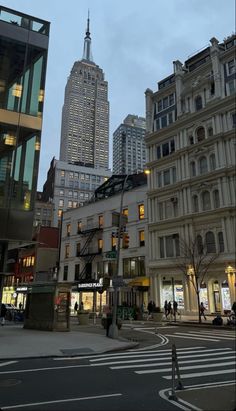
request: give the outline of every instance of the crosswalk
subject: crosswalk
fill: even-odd
[[[195,347],[180,348],[177,350],[179,370],[181,375],[181,379],[204,377],[209,377],[217,379],[217,377],[226,374],[231,375],[234,379],[236,368],[236,351],[230,348],[209,348],[197,346]],[[103,355],[89,360],[91,367],[97,367],[106,366],[113,371],[128,370],[133,372],[138,375],[159,374],[163,379],[170,380],[172,377],[172,364],[171,349],[160,349],[141,352],[139,351]]]
[[[218,330],[214,330],[208,329],[210,330],[193,331],[189,331],[183,332],[185,331],[170,333],[172,334],[165,333],[164,335],[167,337],[171,337],[171,338],[192,340],[205,341],[217,342],[222,341],[235,341],[235,336],[234,332],[228,331]]]

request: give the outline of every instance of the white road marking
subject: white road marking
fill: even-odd
[[[171,365],[172,361],[167,358],[168,361],[159,363],[145,364],[126,365],[122,366],[113,366],[109,368],[114,369],[119,369],[138,368],[144,368],[160,366]],[[194,363],[207,362],[214,361],[217,359],[215,358],[210,358],[212,359],[207,358],[205,359],[199,359],[183,361],[178,361],[179,364],[187,364]],[[227,361],[229,359],[235,359],[235,355],[227,357]],[[187,358],[188,356],[186,357],[180,357],[183,358]]]
[[[213,368],[226,366],[231,365],[235,365],[235,361],[230,361],[228,362],[224,362],[215,364],[197,365],[193,366],[189,366],[179,367],[179,370],[183,370],[181,371],[192,369],[209,368]],[[135,371],[135,373],[140,374],[161,373],[159,372],[168,372],[172,371],[172,368],[163,368],[161,369],[148,370],[140,371]],[[204,373],[204,375],[207,375],[207,373]],[[171,378],[172,378],[172,376],[168,376]],[[182,374],[181,377],[182,378],[183,378]],[[217,372],[218,371],[214,372],[217,373]],[[165,376],[164,378],[166,378]],[[167,379],[169,379],[168,377]]]
[[[0,363],[0,367],[3,366],[9,365],[12,364],[19,362],[17,361],[6,361],[8,362]]]
[[[207,372],[199,373],[182,374],[181,376],[181,380],[187,378],[201,377],[213,375],[224,374],[235,373],[236,369],[234,367],[233,369],[223,370],[216,370]],[[163,376],[164,379],[171,380],[172,378],[172,376]],[[138,373],[137,371],[136,373]]]
[[[57,400],[40,402],[30,403],[20,404],[8,406],[2,406],[1,409],[2,410],[14,409],[19,408],[23,408],[23,409],[27,407],[50,404],[54,404],[58,403],[58,404],[62,403],[79,401],[90,400],[113,397],[122,396],[122,394],[121,393],[117,393],[115,394],[107,394],[94,396],[86,397],[73,398]]]
[[[188,336],[184,334],[179,335],[177,333],[170,335],[166,334],[166,336],[174,338],[178,338],[189,339],[196,340],[209,341],[218,342],[221,340],[217,339],[203,338],[198,337]]]
[[[227,337],[211,334],[206,334],[204,333],[203,335],[196,332],[188,332],[187,335],[192,336],[197,336],[197,337],[201,335],[204,337],[209,338],[207,337],[212,338],[213,336],[213,338],[217,337],[215,338],[220,338],[220,340],[235,340],[235,338],[233,337]],[[182,333],[176,333],[174,334],[183,335],[183,333]]]
[[[0,375],[5,374],[25,373],[31,372],[46,371],[63,369],[76,368],[80,368],[91,367],[90,363],[85,365],[76,365],[62,366],[50,367],[31,369],[14,370],[10,371],[2,371],[1,370]]]

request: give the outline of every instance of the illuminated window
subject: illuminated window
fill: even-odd
[[[138,206],[139,210],[139,219],[141,219],[139,220],[144,219],[144,204],[142,204]]]
[[[58,211],[58,217],[61,217],[62,215],[62,210],[60,208]]]
[[[103,215],[100,215],[99,218],[99,228],[102,228],[103,226],[104,220],[103,219]]]
[[[127,216],[128,218],[128,208],[124,208],[123,211],[123,215]]]
[[[103,240],[102,239],[98,239],[98,252],[102,252],[103,246]]]
[[[82,229],[82,225],[81,221],[78,221],[77,226],[77,233],[80,233]]]
[[[65,175],[65,170],[61,170],[61,177],[64,177]]]
[[[76,245],[76,255],[77,257],[80,256],[81,246],[80,242],[79,244],[78,242]]]
[[[112,247],[112,251],[115,251],[117,247],[117,238],[113,236],[112,237],[111,241]]]
[[[145,237],[144,230],[140,231],[139,232],[139,245],[141,246],[145,246]]]

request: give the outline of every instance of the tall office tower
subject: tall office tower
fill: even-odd
[[[10,283],[11,279],[9,275],[5,278],[7,255],[8,248],[16,247],[17,241],[31,241],[32,235],[35,196],[37,184],[43,109],[47,54],[49,37],[49,23],[19,12],[0,6],[0,13],[0,291],[3,278]]]
[[[116,130],[113,134],[113,174],[130,174],[143,171],[146,160],[145,136],[146,128],[146,122],[144,118],[129,114],[124,120],[123,122]]]
[[[108,85],[104,78],[103,70],[97,65],[93,61],[91,50],[91,40],[89,28],[89,19],[88,17],[86,35],[84,41],[84,50],[82,60],[75,62],[68,78],[65,93],[64,103],[62,111],[61,137],[60,150],[60,160],[70,163],[92,167],[99,167],[108,168],[109,154],[109,113],[108,90]]]

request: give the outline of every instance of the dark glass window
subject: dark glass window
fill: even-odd
[[[169,155],[169,143],[167,142],[168,143],[164,143],[162,146],[162,154],[164,158],[166,156]]]
[[[159,238],[160,252],[160,258],[164,258],[165,254],[164,256],[164,238],[162,237]]]
[[[218,234],[218,238],[219,252],[224,252],[224,241],[223,232],[219,232]]]
[[[161,116],[161,127],[163,128],[167,126],[167,116],[163,116],[162,118]]]
[[[75,264],[74,280],[75,281],[79,281],[80,277],[79,279],[80,275],[80,264]]]
[[[195,107],[197,111],[201,109],[202,109],[202,98],[201,96],[197,96],[195,100]]]
[[[67,281],[68,279],[68,266],[64,266],[63,273],[63,281]]]
[[[161,148],[159,145],[157,148],[157,159],[160,159],[161,157]]]
[[[210,231],[206,233],[206,243],[207,253],[214,253],[216,252],[215,237],[213,232]]]
[[[171,153],[175,152],[175,140],[174,139],[170,141],[170,148],[171,150],[170,149]]]
[[[167,108],[168,106],[168,97],[165,97],[163,100],[163,109]]]

